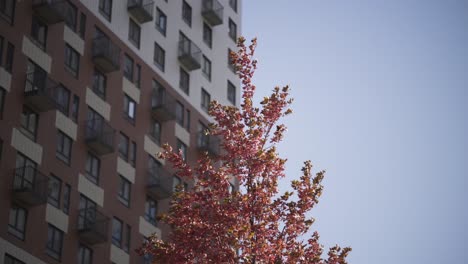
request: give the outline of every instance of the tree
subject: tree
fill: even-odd
[[[195,181],[194,187],[190,190],[175,192],[169,211],[161,216],[161,220],[171,226],[172,232],[169,241],[163,241],[154,236],[149,238],[139,253],[151,254],[158,263],[315,263],[344,264],[351,248],[332,247],[328,252],[328,257],[322,259],[323,247],[319,242],[319,235],[315,231],[307,241],[303,240],[315,219],[307,217],[307,213],[313,208],[322,192],[323,170],[313,175],[311,161],[305,161],[300,179],[291,181],[292,191],[278,195],[278,180],[284,177],[284,167],[286,160],[279,157],[275,146],[281,141],[286,128],[283,124],[277,124],[280,118],[291,113],[288,86],[282,88],[276,87],[271,95],[260,102],[261,107],[255,107],[253,101],[255,87],[251,82],[257,63],[253,58],[256,45],[255,38],[248,47],[242,37],[238,44],[239,52],[230,54],[235,65],[242,84],[242,102],[240,108],[232,106],[223,106],[216,102],[211,103],[209,112],[215,121],[206,133],[213,137],[220,137],[223,151],[216,157],[205,155],[192,167],[185,163],[180,153],[174,152],[168,144],[164,146],[160,157],[170,162],[175,169],[178,176]],[[238,181],[240,189],[231,192],[229,180],[233,177]]]

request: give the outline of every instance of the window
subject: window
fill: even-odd
[[[203,123],[199,122],[198,127],[198,132],[197,141],[198,139],[197,145],[200,147],[207,147],[209,143],[209,139],[208,135],[205,134],[208,129],[209,128],[205,125]]]
[[[63,161],[68,165],[70,165],[71,157],[72,143],[72,139],[59,130],[57,135],[57,139],[56,156],[59,159]]]
[[[99,180],[100,168],[100,159],[96,157],[96,156],[89,152],[88,151],[86,162],[86,174],[87,178],[96,184],[98,184]]]
[[[56,207],[56,208],[60,208],[61,183],[62,185],[62,183],[60,179],[55,176],[51,175],[49,178],[48,185],[48,203]]]
[[[92,264],[93,252],[90,248],[82,244],[79,245],[78,258],[78,264]]]
[[[127,161],[128,159],[129,142],[129,138],[121,132],[120,134],[119,149],[119,153],[122,158]]]
[[[230,102],[234,105],[236,104],[236,87],[229,81],[228,80],[227,91],[227,97]]]
[[[76,95],[73,96],[72,107],[72,111],[71,116],[73,121],[76,122],[78,121],[79,109],[79,97]]]
[[[63,209],[62,209],[65,214],[68,214],[69,212],[70,204],[71,186],[68,184],[66,184],[64,188],[63,195]]]
[[[64,115],[68,116],[69,106],[70,95],[70,91],[62,85],[59,85],[56,91],[56,97],[57,95],[56,101],[59,112],[60,110]]]
[[[184,128],[188,131],[190,131],[190,110],[188,109],[186,109],[185,116],[185,121]]]
[[[202,88],[201,93],[201,108],[207,112],[208,112],[211,99],[210,95],[206,90]]]
[[[4,140],[0,139],[0,161],[2,159],[3,145],[3,141]]]
[[[235,73],[236,71],[236,67],[231,57],[232,50],[230,49],[228,49],[227,57],[227,61],[228,67],[231,71]]]
[[[190,5],[184,0],[183,2],[182,9],[182,18],[189,27],[191,27],[192,15],[192,9]]]
[[[181,185],[182,181],[181,180],[178,176],[173,176],[173,191],[175,192],[177,190],[177,186]]]
[[[12,73],[13,64],[14,58],[14,49],[15,49],[13,44],[9,42],[8,43],[6,55],[5,70],[10,73]]]
[[[140,47],[140,38],[141,30],[139,25],[135,23],[132,19],[129,19],[129,41],[133,44],[139,49]]]
[[[161,128],[162,130],[161,124],[160,122],[156,120],[152,120],[151,130],[150,132],[152,137],[159,146],[161,143]]]
[[[183,91],[188,95],[189,93],[189,87],[190,77],[189,75],[184,69],[180,68],[180,79],[179,86],[182,90]]]
[[[112,0],[99,0],[99,11],[109,22],[111,21],[112,5]]]
[[[156,10],[156,27],[162,35],[166,36],[167,21],[167,17],[158,7]]]
[[[5,254],[4,259],[4,264],[25,264],[25,263],[15,258],[8,254]]]
[[[208,46],[208,47],[212,48],[212,30],[210,26],[209,26],[205,23],[203,23],[203,40]]]
[[[3,117],[3,113],[5,100],[6,94],[6,90],[1,87],[0,88],[0,119],[4,118]]]
[[[131,226],[127,224],[126,227],[126,238],[123,249],[124,249],[124,251],[128,253],[130,248],[131,238]]]
[[[203,56],[203,64],[202,71],[204,76],[210,81],[211,81],[211,61],[205,56]]]
[[[23,208],[19,207],[15,205],[12,205],[10,209],[9,217],[8,232],[13,235],[19,239],[24,240],[25,236],[26,223],[27,219],[27,211]]]
[[[177,100],[175,107],[175,117],[176,121],[179,125],[184,126],[184,105],[178,101]]]
[[[237,0],[229,0],[229,4],[234,11],[237,12]]]
[[[4,36],[3,38],[0,34],[0,67],[2,64],[3,58],[3,54],[4,40]]]
[[[20,153],[18,153],[16,157],[16,168],[25,168],[30,167],[35,169],[37,166],[37,164],[36,163]],[[31,173],[27,173],[29,174],[27,175],[24,175],[27,181],[31,182],[35,179],[31,178],[35,176],[33,175],[29,175]],[[22,170],[23,172],[24,174],[24,170]]]
[[[76,31],[77,21],[77,9],[75,5],[74,5],[69,1],[67,1],[66,9],[65,12],[66,12],[64,18],[65,16],[65,23],[68,27],[74,31]]]
[[[31,35],[32,39],[38,47],[44,50],[46,49],[47,31],[47,25],[38,19],[37,17],[33,16],[32,21],[31,31]]]
[[[11,25],[13,25],[14,21],[15,7],[16,0],[0,0],[0,18],[2,18],[8,23]]]
[[[60,260],[62,252],[63,240],[63,232],[54,226],[50,224],[48,226],[48,232],[46,248],[46,253],[53,258]]]
[[[124,66],[123,73],[124,77],[125,77],[131,82],[133,82],[133,64],[134,64],[133,60],[129,55],[125,54],[124,59]]]
[[[79,205],[79,209],[78,226],[81,230],[81,228],[86,228],[91,224],[95,222],[96,218],[96,210],[97,206],[95,202],[83,195],[80,195]]]
[[[135,123],[136,106],[136,102],[128,96],[125,93],[124,96],[124,113],[126,118],[133,124]]]
[[[181,140],[177,139],[177,149],[182,151],[182,159],[185,161],[187,161],[187,147]]]
[[[21,132],[33,141],[36,141],[37,128],[39,115],[28,108],[24,106],[21,115]]]
[[[136,159],[137,146],[135,142],[133,141],[132,140],[130,144],[129,155],[129,163],[134,167],[135,167]]]
[[[138,64],[136,64],[135,82],[135,86],[138,88],[142,87],[141,86],[141,66]]]
[[[237,27],[233,20],[230,17],[229,19],[229,35],[232,40],[236,42],[237,42]]]
[[[72,48],[72,47],[67,44],[65,46],[65,69],[66,69],[76,78],[78,78],[79,70],[79,63],[80,57],[79,53]]]
[[[119,175],[120,180],[119,185],[118,196],[118,200],[124,204],[125,206],[129,207],[130,203],[131,188],[131,184],[128,180],[123,177]]]
[[[79,34],[82,39],[85,39],[86,27],[86,15],[83,13],[81,13],[80,16],[80,21]]]
[[[101,72],[96,69],[94,69],[93,78],[93,91],[100,97],[105,100],[106,96],[107,77]]]
[[[123,226],[122,221],[115,217],[114,216],[112,223],[112,243],[116,246],[120,248],[122,247],[122,232]]]
[[[160,70],[164,72],[165,66],[165,52],[163,48],[155,42],[154,49],[154,63]]]
[[[156,225],[157,221],[156,222],[157,206],[157,202],[153,199],[149,197],[146,198],[145,207],[145,214],[144,216],[146,220],[150,223],[154,225]]]

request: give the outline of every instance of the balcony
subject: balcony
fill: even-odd
[[[199,47],[195,45],[192,41],[187,38],[183,38],[185,39],[180,40],[178,45],[178,58],[180,62],[180,63],[184,65],[186,69],[190,71],[198,69],[201,67],[201,59],[202,53]]]
[[[43,204],[47,201],[48,193],[48,177],[40,172],[35,168],[31,166],[16,168],[14,172],[13,191],[13,196],[14,200],[18,202],[27,206],[35,206]]]
[[[141,24],[154,20],[153,19],[154,1],[150,0],[128,0],[127,5],[128,12]]]
[[[223,6],[216,0],[203,0],[202,7],[202,15],[205,19],[211,26],[215,26],[219,25],[223,23]]]
[[[67,1],[63,0],[33,0],[33,4],[32,7],[35,14],[39,17],[46,23],[50,25],[51,24],[55,24],[64,21],[66,12],[68,7]]]
[[[91,208],[80,209],[78,215],[78,235],[81,240],[86,243],[93,245],[106,242],[108,239],[109,222],[109,218],[103,214],[95,207],[89,207]]]
[[[100,156],[108,154],[114,152],[114,138],[115,132],[113,128],[105,121],[102,119],[95,118],[97,119],[92,119],[85,121],[85,139],[86,143],[91,150],[96,154]]]
[[[26,79],[24,95],[25,95],[25,104],[39,112],[43,112],[58,108],[57,107],[57,101],[56,101],[59,84],[47,77],[47,75],[45,72],[37,71],[32,73],[28,73]]]
[[[175,108],[176,102],[174,98],[170,95],[163,89],[153,90],[152,98],[151,101],[151,105],[152,117],[157,120],[162,121],[166,121],[171,120],[175,118]]]
[[[105,73],[109,73],[120,69],[120,48],[115,45],[108,37],[104,36],[100,36],[93,39],[92,52],[92,59],[98,69]]]
[[[148,176],[147,189],[149,194],[153,197],[158,200],[168,198],[172,195],[172,178],[162,167],[153,168],[148,170]]]
[[[210,135],[206,135],[204,131],[199,131],[197,137],[197,147],[200,152],[207,152],[209,155],[214,156],[218,156],[220,153],[220,138],[216,136]]]

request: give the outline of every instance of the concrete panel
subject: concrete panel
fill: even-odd
[[[184,128],[177,123],[175,123],[175,136],[183,142],[183,143],[187,145],[187,147],[190,147],[190,133]]]
[[[3,260],[5,253],[6,253],[12,256],[25,263],[30,264],[28,263],[35,264],[46,264],[48,263],[44,262],[30,254],[26,251],[20,248],[1,238],[0,239],[0,260]]]
[[[161,230],[153,225],[147,221],[146,220],[144,217],[140,216],[139,223],[139,231],[144,237],[148,237],[155,233],[158,238],[161,238]]]
[[[51,71],[52,58],[45,52],[34,44],[28,37],[24,36],[23,37],[22,48],[22,52],[48,73],[52,72]]]
[[[41,164],[42,160],[42,146],[34,142],[23,134],[18,129],[14,128],[13,127],[11,141],[11,145],[18,151],[22,153],[32,160],[38,164]]]
[[[11,74],[8,72],[2,67],[0,67],[0,87],[2,87],[5,89],[9,92],[11,88]]]
[[[155,158],[162,164],[164,165],[165,164],[165,160],[161,159],[160,160],[157,156],[158,153],[162,151],[161,147],[154,142],[149,136],[145,135],[144,142],[144,150]]]
[[[84,175],[80,174],[79,173],[78,190],[78,191],[92,200],[97,204],[102,207],[104,207],[103,202],[104,204],[104,190],[98,186],[87,179]]]
[[[110,256],[110,261],[116,264],[126,264],[130,263],[130,259],[129,254],[112,244],[111,243]]]
[[[77,124],[75,123],[70,119],[59,111],[56,111],[56,120],[55,124],[58,129],[59,129],[74,140],[76,141],[77,135]]]
[[[117,157],[117,172],[122,176],[132,183],[136,182],[135,181],[135,168],[134,168],[128,163],[121,158],[119,157]]]
[[[102,116],[108,121],[110,120],[111,106],[105,101],[95,94],[92,90],[87,87],[86,90],[86,104],[89,106]]]
[[[125,94],[126,94],[131,98],[137,103],[141,102],[140,101],[140,90],[132,83],[124,77],[123,76],[122,88]]]
[[[84,41],[74,32],[68,27],[65,26],[64,29],[64,41],[68,44],[82,56],[84,55]]]
[[[63,231],[64,233],[68,233],[68,216],[59,209],[49,204],[47,204],[46,209],[46,221],[51,224]]]

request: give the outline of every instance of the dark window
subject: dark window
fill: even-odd
[[[128,159],[129,142],[129,138],[121,132],[120,135],[119,146],[119,153],[122,158],[127,161]]]
[[[99,180],[100,168],[100,159],[94,155],[92,153],[88,152],[86,163],[86,174],[87,178],[96,184],[98,184]]]
[[[123,226],[122,221],[115,217],[114,216],[112,223],[112,243],[116,246],[120,248],[122,247],[122,232]]]
[[[81,13],[80,16],[80,21],[79,34],[82,39],[85,39],[86,27],[86,15],[83,13]]]
[[[191,121],[190,115],[191,117],[190,113],[190,110],[188,109],[186,109],[185,116],[185,123],[184,128],[188,131],[190,131],[190,119]]]
[[[79,97],[76,95],[73,96],[72,107],[72,111],[71,116],[73,121],[76,122],[77,122],[79,113]]]
[[[133,65],[134,63],[133,59],[126,54],[125,53],[124,60],[124,65],[123,74],[126,78],[132,82],[133,82]]]
[[[145,207],[145,214],[144,216],[147,221],[154,225],[156,225],[157,203],[155,200],[149,197],[146,198]]]
[[[60,179],[55,176],[51,175],[49,178],[48,185],[48,203],[56,207],[56,208],[60,208],[60,203],[61,187],[62,183]]]
[[[88,219],[86,219],[82,217],[78,218],[79,219],[78,224],[79,226],[83,226],[84,224],[84,220],[90,221],[94,221],[94,214],[96,210],[97,206],[95,202],[83,195],[80,195],[79,206],[79,210],[87,211],[86,218]]]
[[[25,264],[24,262],[17,259],[8,254],[5,254],[4,259],[4,264]]]
[[[237,42],[237,26],[232,19],[229,19],[229,35],[232,40],[236,42]]]
[[[47,33],[47,25],[38,19],[37,17],[33,16],[32,21],[31,31],[31,35],[32,39],[38,47],[44,50],[46,49]]]
[[[208,112],[209,108],[210,100],[211,102],[211,97],[209,93],[204,89],[202,87],[201,94],[201,108],[207,112]]]
[[[182,157],[184,161],[187,161],[187,147],[181,140],[177,139],[177,150],[181,150],[182,154]]]
[[[24,240],[25,236],[26,223],[27,219],[27,211],[23,208],[19,207],[15,205],[11,205],[13,206],[10,209],[9,219],[8,230],[9,233],[22,240]]]
[[[154,49],[154,63],[160,70],[164,72],[165,66],[165,53],[164,49],[155,42]]]
[[[203,56],[203,60],[202,71],[204,76],[210,81],[211,81],[211,62],[207,57]]]
[[[76,78],[78,77],[79,71],[80,57],[79,53],[72,48],[72,47],[67,44],[65,46],[65,69],[66,69]]]
[[[122,202],[125,206],[129,207],[130,203],[131,188],[131,184],[128,180],[123,177],[119,175],[120,180],[119,184],[118,197],[119,201]]]
[[[99,12],[109,21],[111,21],[112,5],[112,0],[100,0],[99,3]]]
[[[61,131],[58,131],[57,136],[57,138],[56,157],[64,162],[69,165],[71,160],[72,140],[71,138],[66,135]]]
[[[208,136],[205,134],[207,130],[208,132],[208,127],[203,124],[204,123],[199,122],[198,127],[198,132],[197,142],[198,146],[207,147],[209,142],[208,141]]]
[[[173,189],[174,193],[176,191],[178,186],[182,184],[182,180],[177,176],[173,176]]]
[[[124,251],[128,253],[130,248],[131,238],[131,226],[127,224],[126,227],[126,239],[123,247]]]
[[[134,44],[137,48],[140,48],[140,39],[141,31],[140,26],[131,19],[129,19],[129,41]]]
[[[189,93],[189,89],[190,77],[189,75],[184,69],[180,68],[180,79],[179,86],[182,90],[183,91],[188,95]]]
[[[23,106],[23,110],[21,114],[21,130],[25,136],[26,135],[29,138],[34,141],[36,141],[37,128],[39,115],[28,108]]]
[[[136,102],[128,96],[125,93],[124,96],[124,113],[126,118],[133,124],[134,124],[136,116]]]
[[[0,18],[2,18],[8,23],[13,26],[14,20],[15,8],[16,0],[0,0]]]
[[[3,53],[4,41],[4,37],[2,36],[0,36],[0,66],[2,65],[3,59]]]
[[[17,153],[16,160],[16,168],[22,168],[29,167],[36,168],[37,166],[37,164],[36,163],[20,153]],[[33,180],[34,175],[29,175],[29,173],[26,175],[24,175],[27,181],[33,182],[34,178]]]
[[[156,10],[156,28],[160,31],[162,35],[166,36],[167,21],[167,17],[158,7]]]
[[[67,1],[67,5],[65,13],[65,24],[74,31],[76,31],[77,21],[77,9],[75,5],[74,5],[69,1]]]
[[[237,12],[237,0],[229,0],[229,4],[234,11]]]
[[[106,95],[107,77],[101,72],[96,69],[94,69],[93,78],[93,90],[97,95],[103,99],[105,99]]]
[[[62,209],[65,214],[69,214],[70,204],[71,186],[68,184],[66,184],[64,188],[63,195],[63,209]]]
[[[138,64],[136,64],[135,73],[135,86],[138,88],[142,87],[141,86],[141,66]]]
[[[162,130],[161,124],[160,122],[156,120],[152,120],[151,133],[151,135],[157,144],[160,145],[161,141],[161,128]]]
[[[93,252],[90,248],[82,244],[79,245],[78,258],[78,264],[92,264]]]
[[[13,44],[9,42],[8,43],[6,54],[5,70],[10,73],[12,72],[14,57],[14,51],[15,49]]]
[[[183,2],[182,9],[182,18],[189,27],[191,27],[192,17],[192,9],[190,5],[184,0]]]
[[[212,48],[212,28],[205,23],[203,25],[203,40],[208,46],[208,47]]]
[[[54,226],[50,224],[48,226],[48,232],[46,248],[46,253],[50,256],[58,260],[60,260],[62,252],[63,240],[63,232]]]
[[[1,87],[0,88],[0,119],[4,118],[3,117],[3,113],[5,100],[6,94],[6,90]]]
[[[184,126],[184,105],[181,103],[177,101],[175,107],[175,117],[176,121],[179,125]]]
[[[236,72],[236,68],[234,63],[231,57],[232,50],[230,49],[228,49],[227,58],[227,63],[228,67],[231,71],[235,73]]]
[[[3,141],[4,140],[0,139],[0,160],[2,160],[3,146]]]
[[[134,168],[136,163],[136,158],[137,146],[135,142],[133,141],[131,141],[129,151],[129,162]]]
[[[236,87],[229,81],[228,80],[227,91],[227,97],[230,102],[234,105],[236,104]]]
[[[68,116],[69,106],[70,95],[70,91],[66,88],[64,86],[60,85],[56,91],[56,96],[57,96],[56,100],[58,109],[60,111],[65,115]]]

